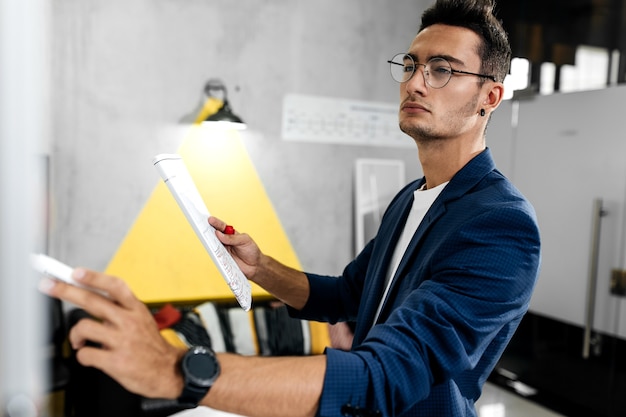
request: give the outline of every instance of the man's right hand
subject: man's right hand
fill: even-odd
[[[227,223],[211,215],[208,220],[209,224],[216,229],[216,235],[235,260],[243,273],[250,280],[259,285],[279,300],[296,309],[301,309],[305,305],[309,295],[309,284],[308,279],[304,273],[283,264],[273,258],[262,253],[260,249],[250,236],[244,233],[225,234]]]
[[[237,263],[241,270],[248,279],[253,281],[258,271],[261,261],[263,255],[259,248],[249,235],[245,233],[226,233],[227,223],[216,217],[210,216],[208,220],[209,224],[216,229],[216,235]]]

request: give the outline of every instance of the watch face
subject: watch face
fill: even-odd
[[[203,387],[210,387],[218,376],[219,372],[219,365],[213,353],[208,349],[200,347],[196,347],[187,354],[183,362],[183,366],[186,371],[186,375],[193,383]]]

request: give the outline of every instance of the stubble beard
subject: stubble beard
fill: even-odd
[[[433,142],[438,141],[444,138],[440,135],[436,134],[432,126],[417,125],[405,120],[400,122],[399,126],[402,132],[413,138],[417,142]]]
[[[461,131],[463,126],[462,119],[470,116],[474,113],[478,99],[478,93],[461,108],[450,109],[443,117],[440,123],[427,123],[417,121],[417,123],[410,117],[400,121],[399,124],[401,131],[414,139],[416,143],[429,144],[437,143],[455,137],[455,132]],[[442,126],[438,128],[437,125]]]

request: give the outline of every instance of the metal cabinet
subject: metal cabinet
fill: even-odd
[[[615,87],[604,90],[536,97],[525,101],[505,102],[494,116],[493,128],[488,133],[488,142],[496,154],[498,165],[532,203],[536,210],[542,238],[542,266],[529,311],[491,377],[506,386],[521,389],[522,394],[568,416],[626,416],[626,360],[622,358],[626,343],[626,298],[614,293],[623,291],[626,250],[626,116],[623,104],[626,99],[626,87]]]
[[[612,272],[624,270],[625,245],[626,187],[626,115],[620,105],[626,98],[625,87],[580,93],[539,97],[533,100],[520,102],[517,117],[519,122],[514,128],[513,178],[516,184],[530,200],[536,209],[542,237],[542,265],[539,279],[531,304],[531,310],[570,323],[626,339],[626,308],[624,298],[611,294],[610,288]]]

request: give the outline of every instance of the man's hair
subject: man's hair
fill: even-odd
[[[477,52],[481,60],[481,73],[495,76],[501,83],[509,72],[512,52],[507,34],[501,23],[494,14],[495,0],[437,0],[435,4],[423,12],[421,25],[418,32],[434,24],[441,24],[462,27],[469,29],[476,33],[482,40]]]

